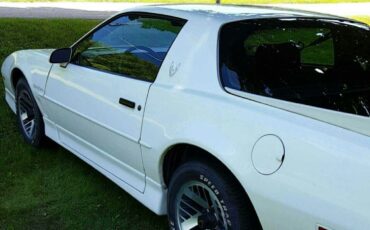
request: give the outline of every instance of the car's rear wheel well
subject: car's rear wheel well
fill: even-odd
[[[247,193],[232,172],[218,159],[210,153],[203,149],[196,146],[191,145],[187,144],[179,144],[172,147],[167,151],[163,161],[163,177],[165,185],[168,187],[172,176],[176,169],[183,164],[188,161],[197,160],[210,165],[214,167],[215,166],[221,171],[228,175],[230,179],[235,181],[240,192],[245,194],[246,199],[246,203],[251,209],[256,221],[260,227],[259,219],[256,213],[252,203]]]
[[[15,91],[18,81],[22,78],[25,78],[25,76],[21,70],[17,68],[16,68],[12,70],[11,76],[11,80],[14,91]]]
[[[179,145],[172,146],[167,152],[164,158],[163,163],[163,178],[166,185],[167,186],[168,186],[172,175],[179,166],[189,160],[198,157],[206,158],[205,157],[208,153],[204,150],[195,146],[187,144],[177,144]]]

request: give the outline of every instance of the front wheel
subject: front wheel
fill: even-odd
[[[168,194],[168,212],[170,228],[175,230],[206,229],[224,230],[231,229],[260,229],[251,210],[248,198],[237,182],[230,175],[215,164],[205,164],[199,161],[190,161],[180,166],[173,175],[170,182]]]
[[[16,101],[17,119],[19,128],[22,135],[26,142],[36,147],[40,146],[44,138],[44,126],[43,119],[41,113],[33,96],[30,88],[27,82],[23,77],[18,82],[16,86]]]

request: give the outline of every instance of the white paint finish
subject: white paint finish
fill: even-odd
[[[364,183],[370,175],[370,141],[368,137],[310,118],[231,95],[221,89],[217,77],[217,63],[216,56],[217,44],[216,23],[210,19],[198,21],[196,15],[194,21],[189,21],[173,48],[173,55],[168,55],[168,62],[162,66],[167,73],[160,74],[149,93],[141,140],[152,149],[143,149],[143,159],[147,175],[161,182],[161,166],[164,156],[157,156],[176,143],[189,143],[200,147],[213,154],[233,172],[243,185],[256,209],[264,229],[313,229],[318,222],[336,229],[362,229],[370,224],[369,198],[362,191],[370,191],[369,184]],[[261,175],[254,169],[250,155],[254,144],[262,135],[275,133],[283,140],[286,147],[286,159],[280,170],[270,176]],[[172,61],[182,63],[174,78],[167,75]],[[359,216],[358,207],[362,210]],[[350,196],[355,193],[357,198]],[[352,187],[349,192],[347,186]],[[345,199],[345,206],[341,205]],[[194,43],[186,41],[198,41]]]
[[[5,89],[5,99],[7,103],[13,112],[16,113],[16,105],[14,97],[14,95],[12,95],[8,89]]]
[[[370,200],[364,191],[370,191],[370,185],[365,182],[370,174],[370,140],[366,137],[343,129],[277,109],[271,108],[233,96],[221,98],[216,94],[197,94],[189,90],[158,87],[154,84],[150,92],[147,106],[142,140],[149,144],[153,149],[143,151],[145,168],[148,175],[155,175],[155,179],[161,179],[158,169],[163,159],[155,156],[175,143],[189,143],[200,147],[212,153],[232,171],[243,185],[250,197],[261,219],[264,229],[310,229],[319,221],[337,229],[359,229],[369,223],[369,208]],[[274,133],[278,135],[284,140],[286,148],[286,157],[281,169],[271,176],[260,175],[254,168],[250,160],[250,152],[256,140],[265,133]],[[160,98],[167,98],[165,103],[160,103]],[[350,223],[357,228],[351,228]]]
[[[295,10],[303,10],[324,13],[336,15],[347,16],[365,15],[369,16],[370,14],[370,2],[348,2],[346,3],[331,3],[309,4],[271,4],[271,6],[286,8],[292,9]]]
[[[170,5],[144,6],[135,7],[130,10],[137,11],[148,12],[173,16],[186,19],[192,22],[202,23],[202,22],[206,21],[210,27],[212,23],[219,26],[228,22],[249,19],[285,17],[309,17],[316,18],[320,17],[333,18],[336,16],[322,14],[314,12],[302,11],[263,6],[253,5],[244,6],[228,5],[190,4],[168,4]]]
[[[43,90],[45,87],[47,76],[52,65],[48,62],[50,54],[53,51],[50,49],[45,49],[43,50],[26,50],[15,52],[8,56],[5,60],[2,67],[2,74],[4,78],[4,84],[7,91],[10,96],[14,99],[15,95],[15,89],[12,84],[11,74],[14,69],[18,69],[25,74],[29,85],[36,100],[36,101],[40,108],[41,112],[43,112],[43,106],[41,106],[41,102],[43,94]],[[15,104],[14,106],[14,112],[15,110]]]
[[[280,138],[274,135],[269,134],[261,137],[255,144],[252,150],[252,162],[256,170],[260,173],[264,175],[269,175],[277,171],[281,166],[283,162],[285,152],[283,144]]]
[[[128,163],[116,158],[111,152],[107,152],[103,150],[96,147],[95,143],[90,143],[83,139],[82,135],[78,136],[64,129],[63,127],[57,126],[58,130],[59,138],[60,143],[78,153],[85,158],[91,161],[95,164],[104,169],[113,176],[119,179],[141,192],[143,192],[145,187],[143,175],[143,173],[136,169],[131,167]],[[106,140],[111,137],[107,136],[104,139]],[[129,147],[123,143],[122,146]],[[126,152],[121,152],[124,154]]]
[[[271,106],[289,111],[295,113],[306,116],[338,126],[370,137],[370,117],[359,116],[347,113],[343,113],[331,110],[290,102],[272,98],[256,95],[228,88],[226,88],[226,91],[238,96],[254,101]]]
[[[49,118],[45,116],[43,118],[45,130],[45,134],[51,139],[55,141],[56,143],[60,143],[58,130],[56,125],[53,121],[49,120]]]
[[[4,78],[4,85],[6,89],[12,87],[9,84],[9,80],[7,81],[7,77],[8,78],[8,80],[11,75],[11,72],[13,68],[14,64],[14,55],[16,54],[11,54],[13,55],[8,56],[4,61],[1,66],[1,73]]]
[[[145,192],[140,192],[135,188],[116,175],[127,173],[122,178],[130,177],[134,179],[135,173],[137,176],[136,181],[140,182],[140,177],[137,173],[137,171],[131,169],[126,166],[118,167],[111,158],[110,162],[106,159],[110,157],[104,157],[100,154],[96,154],[96,151],[89,151],[88,148],[95,148],[77,137],[74,138],[80,140],[80,143],[77,143],[76,150],[68,146],[72,144],[67,145],[60,141],[59,135],[59,131],[56,124],[44,117],[45,129],[47,136],[74,154],[82,160],[89,164],[134,197],[140,202],[158,215],[162,215],[166,214],[166,204],[165,200],[167,195],[160,184],[146,177]],[[64,135],[69,135],[69,138],[73,138],[74,135],[64,130]],[[127,168],[128,170],[123,171],[122,168]]]
[[[102,72],[72,64],[70,64],[65,68],[54,65],[50,73],[45,93],[46,109],[48,117],[55,122],[58,126],[62,127],[69,132],[79,137],[96,148],[88,150],[89,154],[106,154],[106,160],[113,158],[116,165],[130,167],[140,175],[134,178],[130,178],[130,173],[124,173],[125,176],[120,178],[131,184],[140,191],[144,191],[145,185],[145,178],[139,142],[143,113],[148,90],[150,86],[150,83],[112,74]],[[120,97],[129,100],[143,107],[141,111],[123,106],[119,102]],[[77,143],[84,144],[78,140],[72,141],[73,137],[69,138],[68,135],[60,135],[61,140],[66,146],[73,142],[73,148],[78,150]],[[128,171],[124,169],[121,171]]]
[[[161,185],[150,179],[146,179],[146,186],[145,192],[139,192],[138,190],[116,175],[115,173],[119,174],[122,173],[122,168],[119,168],[114,164],[110,162],[104,157],[99,154],[91,154],[92,152],[88,153],[88,157],[82,152],[87,151],[87,148],[95,148],[82,140],[80,141],[85,144],[86,149],[81,149],[81,145],[79,142],[77,146],[78,150],[71,147],[70,148],[70,144],[67,145],[59,141],[59,138],[54,139],[52,136],[48,136],[51,138],[62,146],[93,167],[112,181],[122,188],[131,195],[144,205],[149,208],[158,215],[162,215],[166,213],[166,209],[165,204],[163,201],[166,197],[166,192],[162,189]],[[49,122],[44,123],[48,126],[47,130],[54,132],[57,131],[55,126]],[[67,131],[63,132],[73,138],[73,134],[69,133]],[[132,169],[131,174],[127,176],[133,177],[135,173]],[[141,181],[138,177],[136,181]],[[50,130],[55,129],[54,131]]]
[[[233,19],[271,17],[282,14],[267,8],[266,14],[258,13],[254,15],[212,13],[208,14],[205,8],[196,13],[177,5],[171,9],[163,7],[144,7],[139,10],[185,17],[188,21],[165,59],[155,82],[150,88],[144,112],[131,111],[119,106],[117,99],[124,96],[144,106],[149,87],[146,82],[137,82],[130,79],[86,69],[78,69],[72,65],[65,69],[57,69],[50,75],[42,105],[44,112],[47,135],[94,167],[156,213],[163,215],[166,211],[166,191],[162,176],[162,166],[164,155],[174,144],[187,143],[200,147],[216,157],[234,174],[250,197],[264,229],[308,229],[314,229],[319,223],[332,229],[367,229],[370,224],[370,182],[370,138],[365,135],[316,119],[225,92],[218,81],[217,42],[219,26]],[[258,139],[267,134],[274,134],[284,141],[285,159],[280,169],[271,175],[262,175],[254,168],[251,158],[252,149]],[[35,65],[25,59],[15,59],[15,66],[21,66],[35,93],[34,86],[46,80],[45,70],[49,65],[38,50],[33,54],[39,63]],[[33,56],[32,51],[22,51],[10,57]],[[171,63],[180,64],[174,76],[170,77]],[[9,85],[9,76],[5,76],[7,90],[13,91]],[[128,154],[119,158],[119,151],[124,148]],[[130,120],[129,124],[122,125],[122,116]],[[41,77],[37,83],[33,84],[35,76]],[[140,165],[139,160],[143,162],[144,170]],[[141,132],[141,118],[143,123]]]
[[[346,135],[340,134],[322,134],[318,132],[300,132],[301,137],[286,139],[287,152],[285,161],[281,169],[270,177],[264,178],[254,182],[256,186],[255,201],[261,205],[258,211],[266,229],[271,229],[283,225],[277,220],[282,219],[288,220],[283,229],[301,229],[309,229],[316,221],[334,229],[366,229],[369,224],[369,200],[365,194],[369,189],[369,184],[365,182],[369,174],[369,154],[368,139],[358,137],[359,142]],[[276,218],[268,219],[272,215]],[[270,189],[274,193],[268,192]],[[306,138],[307,140],[300,140]]]
[[[169,10],[175,13],[186,13],[191,17],[195,15],[203,15],[203,17],[212,17],[221,18],[223,21],[227,18],[233,17],[234,19],[238,17],[244,17],[257,16],[257,17],[273,15],[275,16],[288,15],[302,16],[315,15],[315,13],[309,12],[305,12],[291,11],[291,10],[274,7],[263,7],[256,5],[249,5],[241,7],[236,5],[228,5],[206,4],[190,4],[178,5],[174,4],[172,5],[162,5],[158,6],[165,10]]]

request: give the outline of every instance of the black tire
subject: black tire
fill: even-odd
[[[170,229],[181,230],[180,224],[179,215],[183,216],[185,220],[189,220],[188,215],[193,213],[184,202],[192,204],[189,200],[187,195],[181,195],[186,187],[190,185],[191,188],[190,191],[202,193],[199,188],[195,188],[193,184],[198,184],[204,186],[204,190],[207,193],[213,192],[213,195],[204,195],[204,197],[208,197],[207,202],[212,196],[218,199],[217,203],[221,203],[223,215],[218,215],[220,212],[214,212],[207,210],[202,211],[201,217],[197,217],[198,226],[193,229],[232,229],[236,230],[247,229],[252,230],[261,229],[260,225],[254,210],[247,196],[239,184],[226,169],[225,170],[216,163],[208,160],[207,164],[197,161],[189,161],[180,166],[174,173],[170,181],[168,195],[168,203],[167,203],[169,223]],[[214,218],[215,215],[225,217],[223,218]],[[215,228],[214,221],[218,222]],[[178,206],[183,208],[179,211]],[[183,213],[184,208],[188,210]],[[207,225],[203,223],[212,223]],[[210,212],[211,218],[208,217]],[[186,190],[188,195],[189,190]],[[195,204],[193,207],[197,207]],[[178,210],[180,214],[177,214]]]
[[[42,116],[34,97],[33,96],[30,88],[27,82],[23,77],[17,82],[16,89],[16,107],[17,121],[19,129],[25,141],[29,144],[33,146],[38,147],[42,144],[45,138],[44,129],[44,124]],[[27,133],[26,129],[23,124],[22,113],[21,115],[21,110],[27,110],[27,114],[30,120],[32,118],[34,122],[33,124],[33,128],[31,132]]]

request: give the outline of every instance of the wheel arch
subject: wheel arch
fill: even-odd
[[[208,162],[210,161],[219,166],[221,170],[228,174],[238,185],[238,186],[243,193],[246,198],[246,203],[251,209],[256,221],[259,226],[261,226],[257,213],[248,193],[234,174],[220,159],[210,152],[198,146],[186,143],[179,143],[171,146],[164,152],[162,159],[162,163],[161,167],[162,173],[162,179],[166,187],[168,187],[171,178],[176,169],[181,165],[186,162],[192,160],[198,160],[204,162]]]
[[[218,162],[222,165],[221,161],[208,151],[202,148],[192,144],[184,143],[178,143],[168,147],[162,156],[162,163],[161,167],[162,173],[162,178],[165,185],[168,186],[170,180],[173,173],[179,166],[187,161],[195,159],[202,160],[211,159]]]
[[[18,83],[20,79],[24,79],[28,85],[31,91],[32,95],[35,99],[36,103],[42,114],[44,114],[44,112],[40,102],[37,96],[39,91],[35,90],[34,77],[26,68],[23,69],[17,66],[16,66],[11,70],[9,79],[10,81],[11,90],[13,90],[13,92],[15,100],[16,100],[17,95],[16,94],[16,88]]]
[[[10,78],[11,82],[14,92],[15,94],[16,90],[16,86],[18,82],[21,78],[24,78],[28,83],[28,81],[25,75],[22,70],[17,67],[15,67],[11,72]]]

